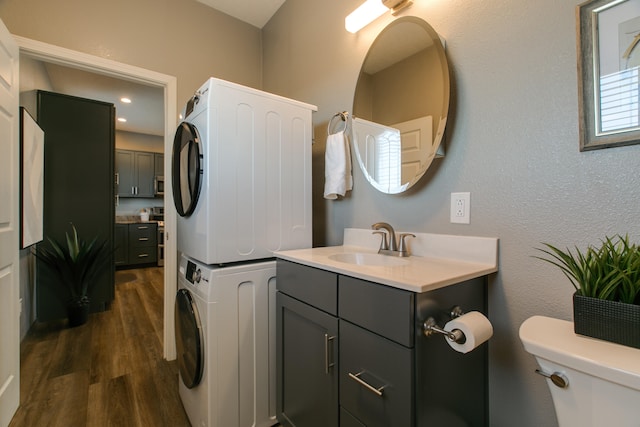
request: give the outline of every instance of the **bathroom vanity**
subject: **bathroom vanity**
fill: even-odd
[[[277,254],[277,419],[284,426],[487,426],[487,346],[483,345],[466,354],[455,352],[440,335],[425,337],[422,323],[433,316],[441,327],[446,323],[454,306],[459,306],[465,311],[487,312],[486,275],[497,270],[497,239],[473,238],[415,233],[414,255],[406,260],[376,254],[376,237],[368,230],[345,229],[345,246],[286,251]],[[446,239],[480,239],[476,254],[470,240],[443,244]]]

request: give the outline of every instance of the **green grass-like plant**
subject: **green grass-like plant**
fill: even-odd
[[[97,237],[88,243],[78,237],[78,233],[75,226],[71,223],[72,234],[65,233],[66,237],[66,242],[57,242],[50,238],[47,239],[51,247],[50,249],[41,244],[35,253],[36,257],[45,264],[50,271],[55,275],[57,281],[66,292],[67,303],[80,306],[89,303],[89,293],[97,277],[109,264],[111,259],[109,241],[105,240],[99,241]]]
[[[548,256],[547,257],[537,256],[533,257],[550,263],[558,267],[571,282],[578,294],[589,297],[640,305],[640,247],[629,242],[628,236],[617,235],[612,238],[606,237],[599,247],[589,246],[582,252],[576,246],[573,252],[569,249],[563,250],[544,242],[545,248],[535,248]]]

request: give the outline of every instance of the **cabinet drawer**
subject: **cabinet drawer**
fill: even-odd
[[[157,247],[133,247],[129,248],[129,264],[153,263],[157,263]]]
[[[339,332],[340,360],[340,405],[362,423],[369,427],[414,426],[414,407],[412,393],[414,386],[413,351],[348,322],[340,320]],[[379,395],[369,388],[379,389]]]
[[[157,246],[157,227],[155,223],[150,223],[148,224],[131,224],[129,230],[129,241],[131,247],[142,247]]]
[[[377,333],[396,342],[408,347],[414,347],[414,293],[345,276],[339,276],[339,317]]]
[[[276,285],[278,290],[292,297],[302,301],[331,314],[337,315],[337,274],[279,259],[277,261],[277,278]]]

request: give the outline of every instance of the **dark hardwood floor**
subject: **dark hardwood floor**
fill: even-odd
[[[56,426],[72,427],[89,426],[166,426],[177,427],[190,425],[179,398],[176,361],[168,362],[162,358],[163,304],[163,268],[146,268],[116,271],[116,296],[110,310],[90,315],[87,324],[74,328],[66,328],[66,321],[35,324],[21,344],[21,404],[9,427]]]

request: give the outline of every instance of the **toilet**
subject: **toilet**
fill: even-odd
[[[558,421],[560,427],[584,427],[593,426],[638,427],[640,423],[640,350],[575,334],[572,322],[540,316],[534,316],[524,321],[520,328],[519,335],[526,351],[536,357],[539,368],[536,372],[547,377],[547,383],[551,391]]]

